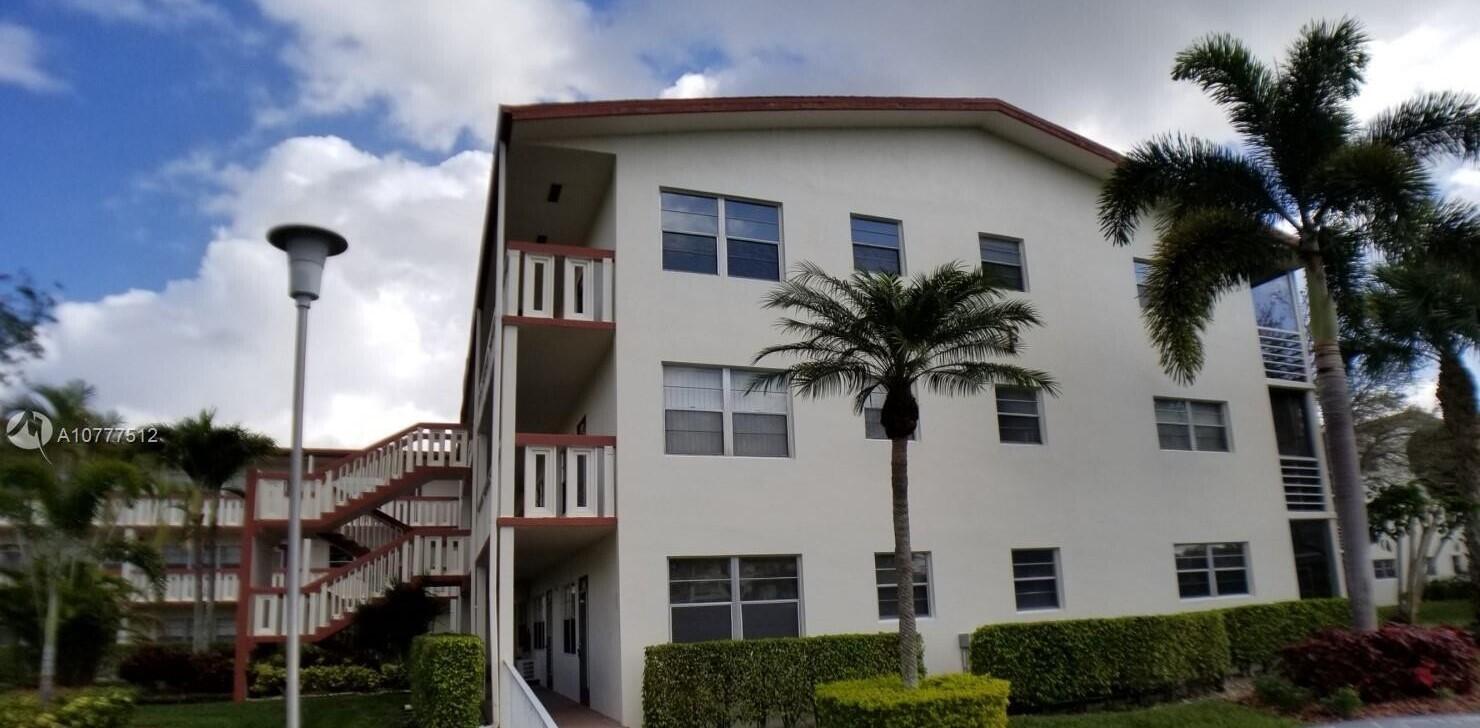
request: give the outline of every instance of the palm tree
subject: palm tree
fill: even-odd
[[[41,703],[45,707],[53,696],[56,678],[58,636],[62,607],[60,593],[63,584],[73,583],[83,569],[95,569],[104,562],[129,563],[139,568],[159,590],[165,577],[159,552],[146,542],[124,538],[109,529],[95,528],[95,522],[106,517],[113,499],[130,499],[145,493],[148,484],[141,471],[131,463],[109,458],[85,457],[74,464],[50,465],[35,459],[12,458],[0,465],[0,514],[16,523],[35,584],[44,591],[42,645],[39,673]]]
[[[754,379],[751,389],[785,382],[803,397],[848,395],[859,414],[874,393],[883,392],[881,423],[892,444],[890,469],[901,676],[908,687],[916,686],[918,651],[913,594],[914,574],[909,521],[908,482],[908,445],[919,421],[918,383],[933,392],[951,395],[972,395],[998,384],[1057,393],[1056,383],[1047,373],[989,360],[1018,355],[1024,330],[1041,324],[1035,309],[1023,300],[1005,300],[993,274],[952,264],[905,281],[895,275],[859,272],[848,278],[833,277],[811,263],[804,263],[790,279],[777,285],[766,298],[765,307],[789,312],[777,325],[793,342],[763,348],[754,362],[781,355],[801,360],[784,369]]]
[[[1219,297],[1279,270],[1302,267],[1308,288],[1316,385],[1321,407],[1354,625],[1363,630],[1375,629],[1364,492],[1356,454],[1350,396],[1339,343],[1339,315],[1349,311],[1367,252],[1397,244],[1369,233],[1373,222],[1400,220],[1422,205],[1431,192],[1424,164],[1442,156],[1480,156],[1480,104],[1474,97],[1446,92],[1422,94],[1360,125],[1349,108],[1364,79],[1367,37],[1356,20],[1305,25],[1282,63],[1272,68],[1257,60],[1239,40],[1212,34],[1177,55],[1171,78],[1195,82],[1226,110],[1241,143],[1235,148],[1184,135],[1164,135],[1139,144],[1120,162],[1100,193],[1101,230],[1114,245],[1129,245],[1143,216],[1154,218],[1159,238],[1149,272],[1144,317],[1164,369],[1178,381],[1191,382],[1204,364],[1201,336]]]
[[[214,635],[217,573],[219,569],[219,511],[221,494],[227,490],[227,483],[256,459],[272,452],[276,445],[270,437],[250,431],[239,425],[218,426],[215,421],[215,411],[207,409],[169,425],[158,425],[161,444],[157,452],[164,463],[184,473],[206,501],[203,545],[208,561],[199,560],[193,537],[188,546],[193,566],[204,565],[210,576],[203,579],[202,568],[193,568],[195,578],[192,648],[198,652],[206,649]],[[191,527],[196,527],[197,512],[188,518]]]
[[[1364,298],[1363,318],[1356,326],[1356,353],[1365,370],[1377,374],[1395,371],[1411,373],[1435,364],[1438,371],[1436,392],[1443,423],[1454,449],[1454,477],[1470,504],[1464,520],[1469,563],[1480,564],[1480,482],[1480,429],[1475,382],[1464,363],[1464,355],[1480,346],[1480,279],[1463,267],[1426,257],[1411,256],[1404,263],[1381,266]],[[1471,568],[1472,599],[1480,616],[1480,569]],[[1472,241],[1480,250],[1480,229]]]

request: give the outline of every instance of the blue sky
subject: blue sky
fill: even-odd
[[[281,435],[287,432],[288,315],[278,256],[261,241],[266,226],[293,218],[330,224],[351,235],[352,252],[333,265],[324,302],[315,308],[320,354],[311,365],[310,443],[368,442],[411,421],[455,418],[496,108],[500,103],[664,96],[833,93],[1000,97],[1116,148],[1173,128],[1227,141],[1232,135],[1220,112],[1196,90],[1167,78],[1173,54],[1206,32],[1229,31],[1272,60],[1306,20],[1354,14],[1370,28],[1373,59],[1357,111],[1368,115],[1424,89],[1480,90],[1480,18],[1465,0],[1441,0],[1419,7],[1376,0],[1261,0],[1239,3],[942,0],[923,13],[917,4],[866,0],[767,1],[666,0],[354,0],[9,0],[0,6],[0,271],[28,270],[39,282],[61,284],[58,322],[44,332],[49,353],[26,372],[34,382],[82,377],[98,385],[100,402],[134,420],[171,418],[216,405],[224,416]],[[1480,169],[1448,166],[1435,175],[1448,191],[1480,201]]]

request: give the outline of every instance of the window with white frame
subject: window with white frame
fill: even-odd
[[[851,236],[855,269],[859,271],[902,274],[903,270],[900,222],[854,215],[850,219]]]
[[[665,428],[665,452],[669,454],[786,457],[790,455],[790,397],[784,382],[761,383],[757,379],[763,373],[742,369],[664,365]]]
[[[1180,596],[1184,599],[1236,595],[1246,595],[1250,593],[1247,554],[1247,544],[1239,542],[1224,543],[1175,544],[1174,549],[1176,571]]]
[[[732,639],[753,639],[800,636],[801,603],[799,557],[792,556],[669,558],[671,639],[674,643]]]
[[[1031,549],[1015,549],[1011,551],[1016,609],[1020,611],[1049,610],[1061,608],[1061,596],[1059,582],[1058,548],[1035,548]]]
[[[1228,427],[1226,420],[1226,407],[1224,403],[1170,398],[1155,398],[1154,403],[1157,430],[1160,448],[1166,450],[1229,451]]]
[[[781,276],[781,226],[779,205],[717,196],[660,191],[664,269],[767,280],[779,280]]]
[[[1001,287],[1015,291],[1026,291],[1026,279],[1022,241],[1017,239],[986,235],[980,235],[979,242],[982,270],[989,272]]]
[[[1375,559],[1373,562],[1374,574],[1374,578],[1379,579],[1395,579],[1397,576],[1395,559]]]
[[[863,411],[866,439],[885,440],[889,439],[882,422],[882,409],[886,395],[882,390],[875,389],[869,396]],[[913,442],[918,436],[918,422],[916,430],[909,438]]]
[[[879,619],[898,619],[898,585],[893,552],[875,554],[875,569]],[[912,595],[916,617],[931,617],[930,580],[930,554],[926,552],[913,552],[913,586]]]
[[[532,650],[543,650],[548,648],[548,638],[546,618],[547,606],[550,597],[548,592],[535,597],[533,601],[532,636]]]
[[[1039,391],[1021,387],[997,386],[995,390],[999,433],[999,440],[1004,443],[1027,444],[1042,444],[1043,440]]]
[[[1147,306],[1148,298],[1148,280],[1151,268],[1151,262],[1143,259],[1134,259],[1133,263],[1136,288],[1138,302],[1143,309]]]

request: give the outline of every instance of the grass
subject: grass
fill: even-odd
[[[170,705],[142,705],[136,711],[134,728],[276,728],[284,724],[284,703],[280,700],[262,700],[237,704],[226,702]],[[407,693],[370,694],[303,698],[302,706],[303,728],[393,728],[408,724],[409,712],[402,708],[410,700]]]
[[[1220,700],[1207,700],[1195,702],[1161,706],[1137,710],[1066,715],[1048,715],[1014,716],[1009,723],[1009,728],[1183,728],[1191,725],[1200,728],[1293,728],[1298,722]]]
[[[1442,600],[1440,601],[1426,601],[1421,604],[1418,622],[1424,625],[1447,625],[1466,627],[1475,619],[1472,607],[1468,600]],[[1387,620],[1397,613],[1397,607],[1383,607],[1379,609],[1380,619]]]

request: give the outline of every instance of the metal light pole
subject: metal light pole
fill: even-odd
[[[311,303],[318,298],[326,258],[346,252],[349,243],[342,236],[323,228],[296,224],[273,227],[267,234],[268,242],[288,254],[290,278],[289,293],[296,303],[297,313],[292,417],[286,579],[286,677],[285,696],[287,728],[300,728],[299,674],[302,609],[301,587],[302,559],[301,496],[302,492],[304,388],[308,314]]]

